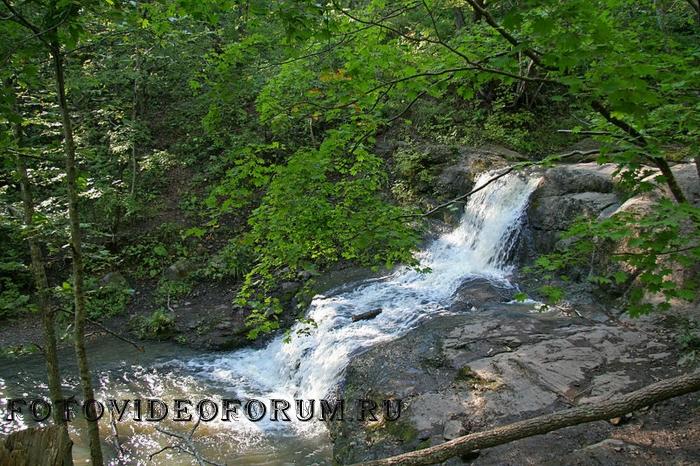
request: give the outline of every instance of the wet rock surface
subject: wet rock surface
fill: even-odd
[[[342,389],[345,399],[402,399],[404,411],[399,421],[368,424],[353,422],[336,423],[331,426],[335,462],[348,464],[428,447],[468,433],[602,399],[616,393],[628,392],[679,373],[673,340],[657,328],[621,324],[615,320],[590,319],[584,315],[567,316],[555,311],[539,313],[530,305],[492,303],[477,311],[436,317],[397,340],[380,345],[355,358],[347,369]],[[672,458],[675,464],[692,464],[700,459],[700,452],[694,444],[678,445],[674,450],[650,449],[647,444],[661,431],[679,444],[684,434],[700,442],[700,424],[692,413],[677,406],[684,402],[698,410],[698,395],[690,395],[655,406],[647,412],[637,413],[615,426],[609,422],[598,422],[561,430],[483,451],[471,464],[662,464]],[[678,430],[674,422],[688,423],[687,431]],[[644,426],[661,424],[655,431]],[[462,464],[463,460],[453,459],[449,464]],[[618,435],[620,440],[603,441]]]
[[[601,166],[595,163],[580,163],[550,169],[543,172],[542,181],[531,197],[527,215],[526,231],[529,242],[530,258],[539,254],[547,253],[554,250],[560,233],[569,228],[578,217],[596,218],[609,215],[622,204],[622,200],[614,190],[613,175],[614,166],[608,165]]]
[[[458,155],[455,162],[444,167],[437,177],[436,186],[443,198],[450,199],[469,192],[474,186],[474,181],[476,177],[485,171],[506,167],[510,163],[523,159],[522,155],[499,146],[484,146],[480,147],[459,147]]]

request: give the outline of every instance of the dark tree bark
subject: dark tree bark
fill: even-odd
[[[696,20],[699,26],[700,24],[700,0],[686,0],[686,1],[690,6],[693,10],[696,16]]]
[[[483,13],[482,11],[485,7],[485,5],[484,0],[474,0],[474,3],[479,7],[473,9],[473,23],[477,23],[481,21],[483,17]]]
[[[644,147],[648,146],[647,142],[642,134],[635,128],[625,121],[620,119],[613,115],[603,102],[595,100],[591,103],[591,107],[608,121],[629,135],[633,140],[632,142],[640,147]],[[477,13],[506,40],[513,46],[519,47],[521,44],[519,40],[499,24],[485,7],[483,0],[467,0],[476,15]],[[649,161],[658,167],[663,175],[672,194],[678,203],[686,202],[686,198],[671,169],[666,159],[660,156],[648,156]],[[533,64],[545,70],[556,71],[558,68],[549,66],[541,60],[540,55],[534,50],[525,48],[521,52],[531,59]]]
[[[77,173],[75,157],[75,145],[73,137],[72,125],[67,102],[65,88],[65,76],[62,51],[54,33],[49,45],[54,67],[58,98],[63,127],[66,176],[67,185],[72,258],[74,307],[75,305],[74,338],[74,343],[82,391],[84,400],[93,400],[94,396],[91,373],[85,347],[86,299],[84,288],[84,270],[79,212],[78,207],[79,202],[77,184]],[[99,435],[98,421],[88,419],[87,423],[92,465],[103,465],[103,460]],[[90,418],[95,419],[94,413],[90,413]]]
[[[487,431],[466,435],[436,446],[384,459],[362,463],[363,466],[425,465],[441,463],[453,457],[464,455],[475,450],[488,448],[531,436],[543,434],[566,427],[599,420],[605,420],[617,417],[664,400],[700,390],[700,371],[661,381],[625,395],[616,396],[600,403],[581,406],[498,427]]]
[[[641,147],[646,147],[648,144],[643,135],[635,128],[626,122],[612,115],[609,109],[602,103],[598,101],[593,101],[590,106],[610,123],[616,126],[633,138],[633,143]],[[675,199],[679,203],[687,202],[684,192],[678,183],[667,160],[660,156],[648,156],[649,161],[657,166],[664,177],[667,185]]]
[[[0,442],[0,463],[4,466],[73,466],[72,455],[72,442],[69,437],[66,427],[61,425],[26,429],[11,433],[4,442]]]
[[[45,271],[43,253],[33,230],[34,207],[26,165],[22,155],[17,155],[16,166],[19,177],[20,183],[25,225],[29,231],[27,239],[29,245],[31,261],[31,269],[37,294],[37,300],[40,311],[44,335],[44,353],[47,369],[49,393],[53,406],[58,407],[63,399],[59,366],[57,354],[57,344],[55,326],[55,314],[50,301],[50,295],[47,276]],[[58,425],[66,423],[60,409],[54,408],[51,413],[54,423]],[[21,130],[17,124],[16,137],[19,146],[21,141]]]
[[[36,290],[37,301],[40,311],[44,335],[44,347],[43,351],[46,363],[49,395],[54,406],[59,406],[63,398],[57,352],[57,344],[55,326],[55,314],[51,305],[50,294],[43,253],[34,231],[34,202],[24,156],[18,152],[16,159],[16,169],[19,179],[24,218],[24,224],[28,231],[27,240],[30,249],[31,269]],[[21,123],[17,122],[13,127],[15,143],[20,150],[23,146],[23,133]],[[51,414],[54,423],[58,425],[66,423],[59,409],[53,409]],[[22,115],[19,100],[16,100],[15,111],[18,115]],[[13,88],[14,83],[11,79],[7,84],[7,88]]]
[[[455,27],[457,31],[461,30],[465,25],[466,24],[463,12],[461,8],[453,8],[454,17],[455,21]]]
[[[45,46],[51,57],[55,75],[56,87],[64,137],[63,145],[65,154],[66,180],[68,196],[69,217],[73,268],[73,288],[75,311],[75,319],[74,342],[84,400],[94,399],[94,391],[85,346],[86,300],[83,281],[84,272],[78,204],[78,196],[74,140],[71,121],[66,96],[63,57],[57,31],[66,18],[62,18],[59,22],[40,28],[33,24],[14,7],[10,0],[1,0],[10,14],[9,19],[33,32],[33,36]],[[99,435],[99,427],[96,420],[87,422],[91,459],[93,465],[103,465],[103,460]],[[56,13],[57,4],[54,0],[46,6],[51,15]],[[88,417],[95,419],[94,412]],[[94,410],[94,404],[90,404],[91,408]]]

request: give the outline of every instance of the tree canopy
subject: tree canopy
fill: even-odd
[[[196,261],[200,277],[238,281],[237,303],[249,310],[250,337],[280,326],[279,284],[301,274],[313,275],[342,263],[389,268],[398,263],[411,264],[422,233],[421,213],[431,207],[415,186],[430,181],[416,156],[388,157],[380,150],[389,138],[404,142],[433,140],[459,145],[493,141],[520,152],[535,164],[559,163],[554,156],[571,141],[591,136],[599,143],[599,161],[617,164],[626,196],[661,187],[671,194],[651,216],[618,216],[601,222],[586,220],[568,233],[580,248],[540,260],[539,267],[548,277],[571,266],[598,243],[634,235],[639,254],[619,258],[638,270],[633,274],[615,271],[590,277],[601,284],[629,283],[633,290],[624,296],[634,313],[652,310],[642,299],[645,291],[664,293],[667,300],[694,297],[694,284],[679,286],[668,280],[669,265],[661,256],[687,266],[698,262],[698,212],[673,177],[672,164],[698,159],[700,87],[699,56],[700,5],[696,2],[604,0],[529,0],[486,2],[480,0],[360,1],[301,2],[297,0],[205,1],[5,1],[0,5],[1,119],[3,238],[0,313],[7,315],[32,307],[28,253],[21,240],[31,234],[41,239],[56,300],[66,304],[70,290],[64,264],[70,260],[68,202],[61,146],[65,140],[50,55],[59,53],[65,65],[67,109],[74,124],[77,192],[86,259],[87,314],[95,317],[122,309],[129,291],[106,291],[97,279],[113,269],[127,270],[143,279],[157,280],[163,268],[178,260]],[[20,201],[14,157],[26,160],[37,203],[31,232],[16,213]],[[177,294],[178,286],[161,279],[161,295]],[[21,144],[11,130],[16,123],[24,133]]]

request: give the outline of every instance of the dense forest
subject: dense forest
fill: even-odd
[[[524,222],[528,235],[509,230],[495,237],[503,252],[484,262],[476,275],[498,264],[513,292],[495,301],[596,321],[585,309],[602,309],[621,326],[645,325],[643,332],[668,337],[667,373],[608,391],[628,391],[675,376],[693,378],[668,385],[674,396],[699,389],[700,331],[697,308],[700,255],[700,1],[694,0],[427,0],[306,2],[297,0],[2,0],[0,7],[0,242],[0,345],[2,362],[40,355],[50,400],[61,400],[69,390],[60,370],[67,357],[61,348],[74,347],[77,397],[89,401],[102,393],[93,357],[103,335],[128,348],[166,341],[202,352],[260,347],[278,336],[288,347],[324,328],[320,318],[307,312],[316,297],[337,285],[405,270],[423,277],[440,272],[418,252],[457,224],[479,232],[484,223],[460,223],[461,212],[480,201],[492,209],[518,179],[536,179],[513,221]],[[337,436],[351,438],[346,425],[331,433],[335,463],[358,462],[438,446],[415,427],[394,430],[372,442],[396,445],[362,457],[340,446]],[[116,432],[117,454],[105,438],[110,421],[86,421],[82,438],[92,464],[127,464]],[[430,464],[495,444],[466,443],[454,450],[389,464]],[[456,369],[456,380],[483,391],[492,385],[470,365]],[[183,461],[209,462],[191,443],[197,424],[178,448]],[[391,306],[371,304],[352,323],[381,319]],[[586,420],[612,419],[653,403],[644,403]],[[467,308],[476,309],[482,288],[473,288]],[[59,409],[52,410],[51,424],[66,425]],[[11,399],[4,376],[0,374],[0,395]],[[346,396],[362,384],[346,383]],[[698,397],[687,401],[697,415]]]

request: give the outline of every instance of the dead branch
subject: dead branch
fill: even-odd
[[[127,343],[133,346],[140,352],[144,352],[144,347],[133,341],[117,333],[100,323],[92,319],[88,318],[86,319],[89,323],[98,327],[102,330],[118,339]]]
[[[664,380],[625,395],[618,395],[596,404],[589,404],[517,422],[485,431],[463,436],[436,446],[388,458],[362,463],[362,466],[424,465],[441,463],[453,457],[463,455],[478,449],[488,448],[520,439],[543,434],[566,427],[601,420],[611,419],[665,400],[700,390],[700,371]]]
[[[87,322],[99,328],[103,331],[111,335],[120,340],[133,346],[140,352],[144,352],[144,347],[126,337],[123,336],[110,329],[101,323],[90,318],[86,318]],[[72,313],[65,310],[61,310],[61,312],[67,315],[72,315]],[[68,331],[70,328],[69,326],[66,330]]]
[[[110,439],[117,454],[117,457],[120,461],[124,456],[124,451],[120,441],[119,433],[117,425],[115,419],[113,411],[110,408],[110,423],[111,431],[112,435],[111,435]]]
[[[193,439],[195,432],[200,424],[201,420],[199,418],[187,435],[167,430],[157,426],[154,428],[159,432],[163,434],[177,439],[177,442],[166,446],[155,452],[149,455],[149,461],[162,452],[169,450],[176,450],[188,454],[194,458],[200,466],[208,465],[217,466],[226,466],[219,463],[216,463],[207,459],[199,452],[196,444]]]

